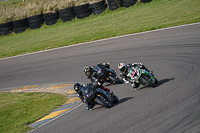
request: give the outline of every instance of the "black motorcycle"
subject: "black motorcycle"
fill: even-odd
[[[100,88],[95,88],[92,86],[86,85],[86,86],[84,85],[81,89],[82,92],[85,99],[89,101],[94,104],[102,105],[104,107],[109,108],[113,105],[111,104],[114,104],[118,102],[118,97],[112,93],[111,92],[107,92]]]
[[[115,84],[122,84],[123,82],[117,75],[117,74],[114,70],[110,69],[109,64],[109,63],[104,64],[106,65],[101,65],[103,64],[101,63],[97,65],[100,69],[101,67],[101,70],[104,74],[103,80],[105,80],[103,81],[108,83]]]

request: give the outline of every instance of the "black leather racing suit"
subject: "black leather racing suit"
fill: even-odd
[[[95,66],[91,66],[88,68],[92,71],[90,76],[88,76],[86,75],[89,80],[90,78],[91,83],[92,81],[96,87],[98,87],[103,88],[101,87],[104,82],[105,70],[106,68],[110,68],[109,64],[107,63],[99,63]]]
[[[94,104],[89,101],[85,99],[84,100],[82,89],[82,87],[94,87],[93,84],[94,83],[87,83],[89,84],[85,84],[80,86],[80,90],[76,92],[78,97],[80,98],[82,102],[86,104],[86,107],[88,110],[93,108],[95,105],[96,104]]]
[[[95,87],[93,88],[97,87],[102,89],[108,92],[112,95],[113,93],[109,91],[111,90],[101,85],[97,85],[93,83],[88,83],[80,86],[80,90],[76,92],[78,97],[80,98],[82,102],[86,104],[86,107],[88,110],[93,108],[95,105],[96,104],[94,104],[89,101],[85,99],[84,100],[82,89],[82,87]]]

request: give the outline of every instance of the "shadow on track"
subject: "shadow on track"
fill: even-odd
[[[118,105],[119,104],[120,104],[134,98],[135,97],[124,97],[126,98],[119,99],[118,103],[114,104],[113,104],[111,108]]]
[[[128,97],[120,99],[118,103],[116,104],[120,104],[134,98],[135,97]]]
[[[118,103],[114,104],[113,104],[111,108],[115,107],[113,106],[117,106],[117,105],[127,101],[134,98],[135,97],[125,97],[127,98],[123,98],[118,101]],[[102,107],[98,106],[100,107],[96,107],[91,110],[102,109],[108,109],[103,107]]]
[[[175,79],[176,78],[171,78],[169,79],[163,79],[158,81],[157,87],[163,84]]]
[[[162,86],[161,85],[163,84],[175,79],[176,78],[172,78],[168,79],[165,79],[159,80],[157,86],[156,87]],[[147,88],[152,88],[150,87],[146,87],[144,86],[138,89],[139,90]],[[154,87],[154,88],[155,88],[155,87]]]

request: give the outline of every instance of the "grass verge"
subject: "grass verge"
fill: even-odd
[[[28,131],[32,129],[33,128],[28,127],[29,124],[34,122],[45,115],[49,113],[62,104],[67,100],[66,96],[58,94],[48,93],[35,93],[37,92],[31,93],[2,93],[1,91],[0,96],[0,128],[1,126],[0,131],[2,133],[23,133]]]
[[[8,57],[48,49],[70,45],[78,43],[91,41],[106,38],[145,31],[186,24],[200,22],[200,7],[199,9],[200,1],[198,0],[155,0],[150,3],[144,4],[137,4],[129,8],[120,8],[114,11],[107,10],[103,13],[97,16],[93,15],[87,18],[81,20],[77,19],[65,23],[59,22],[55,25],[51,26],[43,26],[42,28],[35,30],[29,30],[25,32],[18,34],[13,34],[6,36],[0,37],[0,58]]]

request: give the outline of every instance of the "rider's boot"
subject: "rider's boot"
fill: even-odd
[[[137,87],[138,88],[140,84],[133,82],[131,84],[135,91],[136,89],[137,91]]]
[[[129,83],[129,81],[124,78],[122,79],[124,82],[125,83]]]

